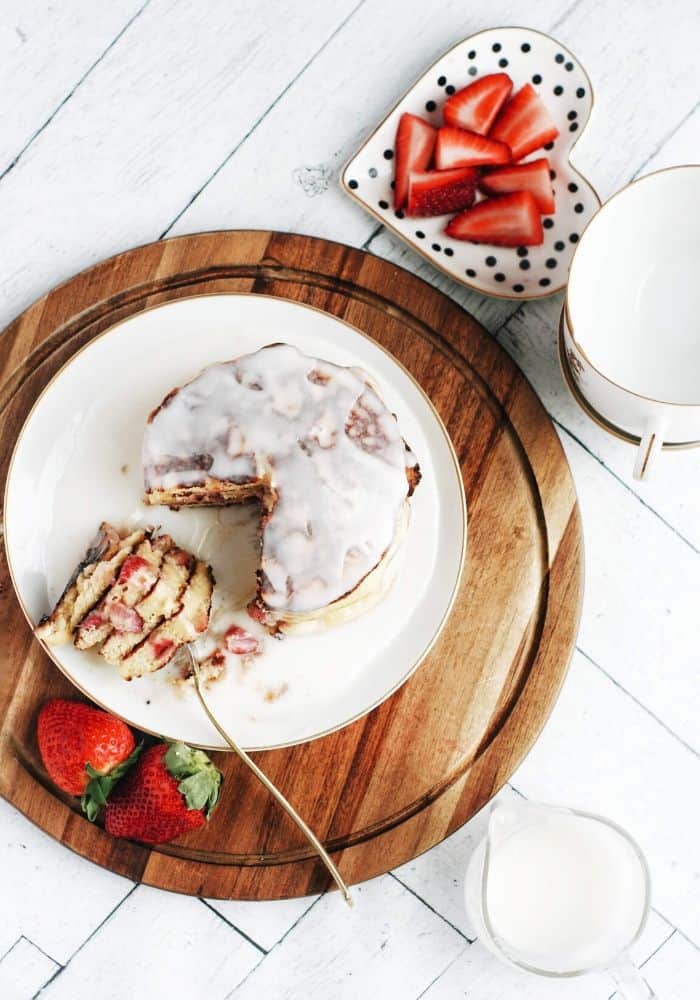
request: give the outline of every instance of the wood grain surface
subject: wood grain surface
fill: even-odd
[[[416,674],[387,702],[358,722],[324,738],[291,749],[257,754],[256,759],[324,840],[348,882],[362,881],[415,857],[459,827],[500,789],[534,742],[556,698],[574,647],[582,596],[582,536],[575,493],[566,459],[550,420],[522,373],[479,324],[445,295],[392,264],[343,245],[309,237],[253,230],[197,234],[151,244],[110,258],[53,290],[20,315],[0,337],[0,454],[3,484],[14,440],[36,396],[60,366],[83,345],[117,321],[157,303],[195,294],[246,292],[290,298],[325,310],[358,327],[394,354],[430,395],[454,442],[464,477],[469,516],[467,566],[452,615],[442,635]],[[297,831],[231,754],[214,755],[226,778],[224,798],[208,828],[156,851],[112,838],[80,816],[74,801],[59,796],[44,774],[34,737],[37,710],[49,696],[77,694],[35,641],[14,597],[4,553],[0,567],[0,631],[7,638],[0,654],[0,792],[42,828],[74,850],[111,870],[159,887],[218,898],[264,899],[304,895],[327,887],[326,875]]]

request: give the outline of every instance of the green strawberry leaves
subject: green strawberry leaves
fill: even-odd
[[[191,748],[181,742],[175,742],[170,745],[164,757],[165,766],[171,775],[179,781],[178,788],[185,800],[188,809],[204,810],[208,820],[218,802],[223,776],[203,751]]]
[[[106,805],[109,794],[117,783],[136,761],[144,744],[140,743],[135,747],[130,756],[106,774],[101,774],[88,762],[85,767],[90,780],[81,797],[81,808],[91,822],[95,821],[102,807]]]

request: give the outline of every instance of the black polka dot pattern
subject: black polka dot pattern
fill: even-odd
[[[347,188],[380,216],[394,233],[401,235],[444,271],[481,292],[524,300],[547,295],[564,287],[572,255],[581,232],[596,208],[596,200],[568,165],[569,151],[588,121],[591,99],[585,72],[568,53],[545,36],[522,29],[494,29],[472,39],[473,48],[458,47],[417,85],[418,103],[414,95],[409,95],[397,110],[425,117],[434,125],[441,124],[444,100],[484,74],[505,71],[513,77],[515,91],[529,81],[538,91],[555,120],[560,134],[556,142],[549,142],[530,157],[545,156],[549,159],[549,174],[557,208],[555,214],[540,217],[545,236],[540,246],[498,247],[466,241],[452,241],[445,246],[444,217],[413,218],[405,216],[405,210],[395,210],[392,203],[394,144],[397,115],[373,136],[345,175]]]

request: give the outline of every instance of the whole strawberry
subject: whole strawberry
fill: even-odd
[[[83,809],[90,820],[94,820],[112,788],[134,762],[140,751],[128,726],[123,721],[82,702],[56,699],[45,704],[39,713],[37,735],[40,753],[48,774],[57,787],[72,795],[80,795]]]
[[[108,801],[105,816],[105,828],[111,835],[153,844],[168,842],[202,826],[210,816],[218,800],[221,786],[221,774],[204,752],[189,747],[182,743],[158,743],[145,751],[136,765],[115,788]]]

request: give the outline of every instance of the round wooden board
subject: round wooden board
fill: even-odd
[[[520,370],[479,324],[446,296],[405,271],[367,253],[311,237],[259,231],[225,231],[181,237],[127,251],[84,272],[47,294],[16,319],[0,337],[0,450],[3,484],[12,447],[31,405],[56,370],[82,346],[118,320],[158,303],[196,294],[243,292],[283,297],[309,304],[341,317],[375,339],[403,363],[431,397],[452,438],[461,464],[468,501],[469,525],[467,565],[452,615],[426,661],[403,687],[372,713],[337,733],[290,749],[256,754],[256,759],[323,839],[349,883],[365,880],[415,857],[450,834],[482,807],[511,775],[540,732],[560,689],[575,642],[583,589],[582,533],[575,491],[566,459],[548,416]],[[35,740],[36,712],[49,697],[78,695],[37,644],[13,594],[4,552],[0,566],[0,792],[40,827],[80,854],[118,873],[165,889],[220,898],[268,899],[310,894],[328,887],[327,875],[297,830],[232,754],[213,755],[226,776],[223,799],[209,826],[176,843],[155,850],[112,838],[82,817],[75,801],[58,793],[44,773]]]

